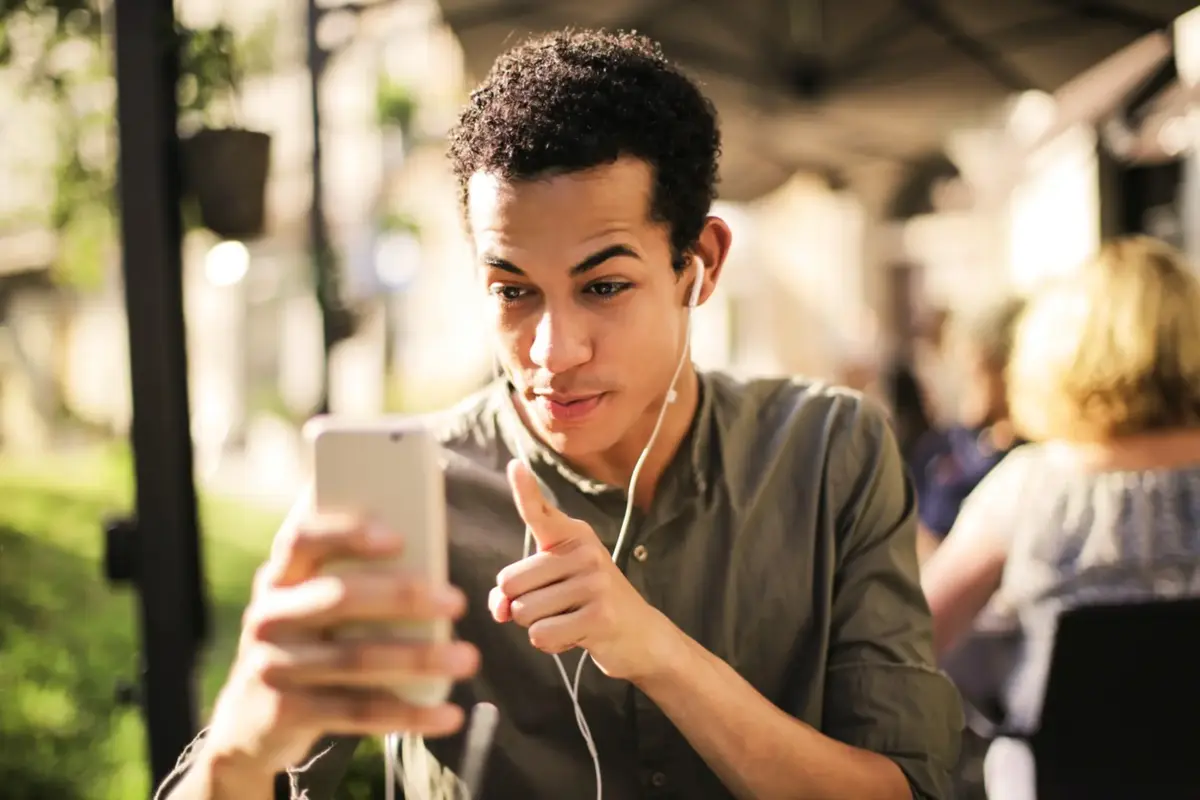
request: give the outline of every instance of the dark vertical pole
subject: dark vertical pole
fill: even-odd
[[[130,528],[131,576],[139,589],[144,671],[141,698],[147,726],[152,773],[156,786],[171,771],[180,752],[196,733],[195,657],[206,627],[189,420],[187,367],[182,295],[180,186],[175,94],[178,70],[172,0],[117,0],[115,7],[116,74],[118,87],[119,189],[125,298],[127,308],[133,404],[132,437],[136,483],[136,520]]]
[[[322,122],[320,95],[320,86],[327,54],[320,47],[317,34],[321,13],[316,0],[307,0],[307,53],[310,81],[310,101],[312,134],[311,177],[311,200],[309,218],[310,245],[315,289],[322,318],[323,346],[321,369],[321,392],[316,413],[328,413],[329,391],[328,357],[337,336],[332,328],[332,310],[335,288],[331,279],[330,261],[331,255],[327,234],[323,197]]]

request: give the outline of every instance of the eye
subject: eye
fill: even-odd
[[[584,290],[599,297],[605,299],[613,297],[630,288],[632,284],[627,282],[615,281],[598,281],[588,285]]]
[[[504,303],[515,303],[528,296],[530,291],[527,288],[508,284],[497,284],[490,287],[490,293],[498,298]]]

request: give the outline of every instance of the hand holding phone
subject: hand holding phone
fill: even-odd
[[[419,590],[437,591],[448,584],[445,484],[437,441],[424,427],[400,420],[350,421],[325,416],[311,421],[304,430],[312,451],[314,509],[319,513],[350,513],[368,521],[381,536],[393,535],[402,537],[404,547],[392,557],[365,562],[361,559],[328,562],[323,571],[328,574],[364,569],[404,575]],[[366,619],[341,624],[328,631],[333,639],[441,644],[449,642],[452,628],[448,619],[413,619],[400,609],[414,598],[397,597],[397,613],[386,619]],[[416,676],[393,687],[398,696],[414,705],[430,706],[445,702],[452,684],[446,676]]]
[[[204,743],[182,784],[170,796],[184,797],[211,783],[233,788],[231,796],[251,796],[268,790],[275,773],[303,761],[322,734],[380,735],[399,730],[430,737],[451,734],[463,724],[462,710],[444,701],[452,682],[472,676],[478,667],[478,653],[470,644],[450,640],[451,622],[465,609],[465,597],[447,582],[443,486],[434,443],[421,431],[406,441],[412,448],[394,448],[407,431],[393,427],[369,430],[324,423],[311,429],[314,446],[314,491],[299,500],[276,536],[269,559],[258,572],[233,668],[220,694]]]

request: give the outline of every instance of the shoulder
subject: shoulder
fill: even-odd
[[[991,505],[993,500],[997,503],[1009,502],[1034,481],[1038,482],[1042,489],[1047,488],[1043,482],[1054,473],[1045,445],[1031,443],[1021,445],[1013,449],[982,477],[968,497],[967,503],[980,504],[986,502]]]
[[[860,392],[841,386],[801,377],[740,380],[721,373],[707,373],[706,382],[713,394],[714,409],[722,423],[733,429],[752,429],[769,438],[781,432],[853,428],[860,427],[882,430],[887,428],[887,417],[882,408]]]
[[[1030,520],[1032,506],[1042,508],[1047,498],[1055,493],[1061,482],[1049,459],[1044,444],[1025,444],[1014,449],[983,477],[966,498],[950,532],[959,540],[991,540],[998,549],[1007,550],[1013,538],[1022,527],[1022,523]],[[1038,502],[1030,503],[1035,496]]]
[[[808,484],[827,483],[823,478],[833,478],[837,484],[857,481],[863,471],[885,451],[897,451],[885,411],[876,403],[855,390],[803,378],[756,379],[744,382],[722,374],[707,374],[706,385],[712,393],[713,415],[729,476],[740,476],[746,490],[777,473]]]
[[[449,408],[421,415],[419,420],[434,436],[442,448],[448,471],[453,472],[454,467],[483,466],[493,470],[498,463],[502,472],[508,459],[499,424],[499,412],[503,395],[503,387],[498,384],[489,384]]]

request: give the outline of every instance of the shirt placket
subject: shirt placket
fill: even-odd
[[[648,696],[631,686],[632,703],[636,725],[639,776],[644,798],[667,798],[675,796],[675,788],[671,773],[673,730],[672,724]],[[628,554],[620,560],[630,584],[652,605],[661,609],[663,602],[659,577],[662,566],[655,561],[652,530],[644,517],[639,515],[632,519],[627,538]]]

